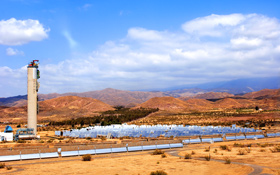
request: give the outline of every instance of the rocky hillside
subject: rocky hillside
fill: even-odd
[[[156,98],[152,98],[145,102],[136,106],[135,108],[141,108],[139,107],[146,108],[158,108],[159,110],[172,111],[185,111],[187,109],[188,105],[187,103],[179,99],[172,97],[154,97]]]
[[[199,94],[195,96],[194,97],[194,98],[203,99],[219,99],[228,97],[232,97],[235,95],[225,92],[206,92],[208,93]]]
[[[81,93],[75,93],[55,94],[49,94],[39,95],[40,100],[44,100],[53,98],[55,96],[71,96],[88,97],[100,100],[112,106],[124,106],[129,107],[134,106],[137,104],[142,103],[153,97],[161,97],[165,96],[163,92],[150,92],[130,91],[126,91],[109,88],[106,89],[98,91],[92,91]]]
[[[257,99],[266,98],[271,98],[280,97],[280,89],[264,89],[259,91],[253,92],[252,92],[242,95],[242,97],[247,98],[253,99],[254,98],[259,98]]]
[[[39,102],[39,110],[38,121],[48,121],[53,120],[57,121],[67,119],[82,117],[97,115],[101,112],[110,110],[114,110],[114,108],[107,104],[99,100],[94,99],[90,98],[73,96],[65,96]],[[0,122],[16,122],[25,121],[26,123],[27,117],[27,106],[21,107],[0,107]]]

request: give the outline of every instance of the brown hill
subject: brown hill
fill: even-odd
[[[63,96],[63,95],[56,93],[52,93],[48,94],[38,94],[39,100],[42,101],[55,98]]]
[[[235,95],[225,92],[206,92],[208,93],[199,94],[195,96],[194,97],[194,98],[203,99],[219,99],[228,97],[232,97]]]
[[[4,98],[0,98],[0,106],[10,106],[8,107],[17,106],[24,106],[27,100],[27,95],[21,95],[17,96]]]
[[[75,93],[55,94],[40,94],[39,97],[41,100],[50,99],[56,96],[71,96],[88,97],[92,98],[97,99],[106,103],[113,106],[126,106],[131,107],[129,106],[134,106],[137,104],[142,103],[154,97],[162,97],[164,96],[163,92],[151,92],[131,91],[126,91],[109,88],[106,89],[97,91],[92,91],[80,93]]]
[[[77,110],[77,109],[81,110],[85,110],[89,112],[100,112],[110,110],[115,110],[111,106],[99,100],[90,98],[73,96],[66,96],[64,97],[60,97],[44,101],[40,102],[39,103],[41,109],[44,110],[48,109],[49,110]]]
[[[113,106],[120,106],[132,107],[144,102],[154,97],[159,97],[170,96],[178,98],[185,101],[191,98],[208,99],[216,99],[232,97],[233,98],[257,98],[261,99],[266,98],[276,98],[280,99],[280,89],[273,90],[269,89],[265,89],[260,91],[249,93],[242,96],[234,96],[231,94],[224,92],[212,92],[204,93],[207,91],[200,89],[186,89],[178,90],[163,92],[153,92],[131,91],[127,91],[108,88],[107,89],[96,91],[92,91],[80,93],[71,93],[59,94],[55,93],[47,94],[39,94],[39,100],[42,101],[59,97],[64,96],[71,96],[88,97],[92,98],[97,99]],[[18,107],[26,105],[26,101],[27,97],[26,95],[22,96],[18,96],[5,98],[0,98],[0,106],[16,106]]]
[[[232,108],[241,108],[242,106],[243,105],[239,103],[236,99],[226,98],[224,99],[222,99],[215,102],[214,105],[217,108],[227,109]]]
[[[148,101],[138,105],[136,108],[142,107],[145,108],[158,108],[161,110],[173,112],[177,112],[194,111],[203,111],[208,110],[213,108],[213,102],[203,99],[189,99],[185,101],[183,101],[177,98],[171,97],[157,97],[149,100]]]
[[[193,99],[195,98],[186,100],[186,103],[190,106],[192,107],[188,109],[195,110],[203,111],[211,109],[215,106],[213,106],[213,102],[203,99]]]
[[[243,95],[242,97],[247,98],[271,98],[280,97],[280,89],[264,89],[259,91],[253,92],[251,92]]]
[[[111,106],[107,104],[95,99],[82,97],[72,96],[68,96],[64,97],[60,97],[40,102],[39,103],[39,110],[38,121],[55,121],[68,119],[82,117],[97,115],[101,112],[109,110],[115,110]],[[0,122],[6,122],[4,121],[15,122],[26,122],[27,118],[27,107],[26,106],[22,107],[0,107]]]
[[[135,108],[141,108],[139,107],[148,108],[157,108],[161,110],[176,112],[179,112],[187,110],[188,106],[189,105],[185,102],[179,99],[172,97],[154,97],[156,98],[151,98],[151,99],[143,103],[136,106]]]
[[[170,91],[165,92],[166,97],[167,96],[178,97],[192,97],[198,94],[201,94],[207,92],[207,90],[205,90],[198,88],[193,88],[189,89],[182,89]]]
[[[39,104],[40,108],[39,119],[41,116],[41,120],[46,120],[52,118],[52,120],[62,120],[81,117],[87,117],[96,115],[100,112],[106,111],[109,110],[115,110],[111,106],[99,100],[85,97],[70,96],[66,96],[64,97],[60,97],[40,102]]]

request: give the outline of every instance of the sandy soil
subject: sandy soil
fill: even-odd
[[[280,145],[280,138],[264,138],[266,139],[224,142],[211,144],[199,144],[185,145],[184,148],[170,150],[165,150],[167,157],[163,158],[159,155],[151,155],[152,151],[128,153],[106,154],[102,155],[92,156],[93,160],[89,162],[81,161],[82,157],[59,158],[36,160],[6,162],[6,166],[13,166],[12,170],[0,169],[0,174],[28,174],[32,175],[53,174],[103,174],[114,175],[118,174],[131,175],[148,175],[153,171],[162,170],[168,173],[168,175],[175,175],[192,174],[196,175],[205,174],[219,174],[223,175],[230,174],[249,174],[255,170],[249,164],[259,167],[262,171],[262,173],[273,174],[280,174],[280,152],[273,153],[269,150],[276,145]],[[187,153],[192,153],[193,150],[195,153],[191,159],[187,159],[179,158],[178,155],[183,156]],[[248,147],[235,147],[234,142],[243,145],[251,144],[250,151],[248,152]],[[200,158],[210,154],[212,159],[208,161]],[[222,145],[227,145],[231,150],[223,150],[219,147]],[[226,157],[230,159],[232,163],[230,164],[225,164],[224,161]],[[245,155],[238,155],[240,149],[245,150]],[[206,150],[210,145],[210,150],[206,152]],[[220,162],[214,161],[216,160],[223,160]],[[242,164],[235,164],[236,161]],[[47,132],[44,134],[51,134]]]
[[[245,166],[232,164],[228,165],[222,163],[211,161],[188,160],[184,159],[179,159],[178,157],[167,155],[167,157],[162,159],[160,155],[151,155],[150,152],[144,152],[143,155],[136,155],[136,154],[129,156],[114,157],[102,158],[94,158],[92,161],[88,162],[81,161],[81,157],[71,158],[63,158],[43,160],[18,162],[10,162],[5,165],[13,165],[13,170],[0,170],[0,172],[4,173],[9,172],[12,174],[27,174],[31,175],[52,174],[98,174],[102,175],[103,174],[114,175],[118,174],[131,175],[139,175],[137,174],[147,175],[154,171],[159,170],[163,170],[170,175],[179,175],[192,174],[196,175],[205,174],[247,174],[251,172],[252,168]],[[219,167],[219,170],[217,171],[216,167]],[[24,164],[26,165],[20,165],[19,163]],[[61,161],[55,162],[58,160],[63,160]],[[130,153],[124,153],[127,154],[132,154]]]

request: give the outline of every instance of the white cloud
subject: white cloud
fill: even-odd
[[[181,84],[202,83],[210,81],[217,81],[248,77],[273,76],[279,75],[280,71],[279,64],[280,42],[278,34],[280,31],[280,24],[278,19],[267,17],[263,15],[253,14],[244,15],[242,14],[234,14],[230,15],[212,15],[195,19],[187,22],[183,26],[183,30],[178,32],[150,30],[143,28],[130,28],[124,38],[116,41],[108,41],[88,55],[87,57],[67,60],[55,65],[40,65],[41,75],[41,93],[79,91],[85,91],[110,87],[114,88],[135,90],[139,89],[162,88]],[[5,75],[11,71],[18,72],[18,70],[11,70],[3,67],[1,74]],[[67,36],[71,46],[71,34]],[[72,46],[77,43],[73,40]]]
[[[132,28],[128,30],[128,37],[133,39],[146,40],[161,40],[162,38],[162,34],[161,36],[160,32],[152,30],[148,30],[143,28]]]
[[[231,14],[229,15],[212,15],[195,19],[187,22],[182,25],[183,30],[188,33],[195,36],[200,37],[208,36],[215,37],[232,37],[236,36],[251,37],[260,37],[264,39],[275,39],[279,38],[280,34],[279,30],[280,26],[279,20],[275,18],[270,18],[263,15],[255,14],[250,14],[246,15],[240,14]]]
[[[16,20],[15,18],[11,18],[11,19],[4,21],[6,20],[1,20],[0,23],[0,44],[5,45],[20,45],[28,43],[32,41],[40,41],[48,37],[47,33],[51,30],[49,29],[45,29],[41,23],[37,20],[27,19],[29,20]]]
[[[16,49],[11,48],[7,48],[6,51],[6,55],[11,56],[20,55],[24,55],[24,52],[22,51],[20,51]]]
[[[189,21],[182,25],[182,27],[187,33],[203,36],[214,36],[214,37],[218,36],[222,36],[228,30],[244,21],[245,16],[240,14],[222,15],[218,15],[212,14],[212,15],[200,18],[197,18],[191,21]]]

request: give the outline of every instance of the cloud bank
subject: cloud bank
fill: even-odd
[[[20,55],[24,55],[24,52],[22,51],[20,51],[16,49],[11,48],[7,48],[6,51],[6,55],[11,56]]]
[[[197,18],[182,24],[182,28],[178,32],[153,30],[137,27],[128,29],[127,35],[123,38],[117,41],[109,41],[105,43],[88,55],[89,57],[66,60],[57,64],[41,65],[41,93],[79,91],[79,92],[110,87],[114,88],[135,90],[157,88],[162,88],[184,84],[203,83],[207,82],[229,80],[238,78],[279,76],[280,70],[279,66],[280,61],[279,57],[280,53],[280,24],[278,19],[258,14],[231,14],[229,15],[213,15]],[[0,72],[3,71],[7,73],[6,68],[0,68]]]
[[[45,29],[41,23],[37,20],[27,19],[29,20],[18,20],[14,18],[10,18],[12,19],[6,20],[1,20],[0,23],[0,44],[3,45],[20,45],[28,43],[32,41],[40,41],[48,37],[47,33],[51,30],[49,29]]]

